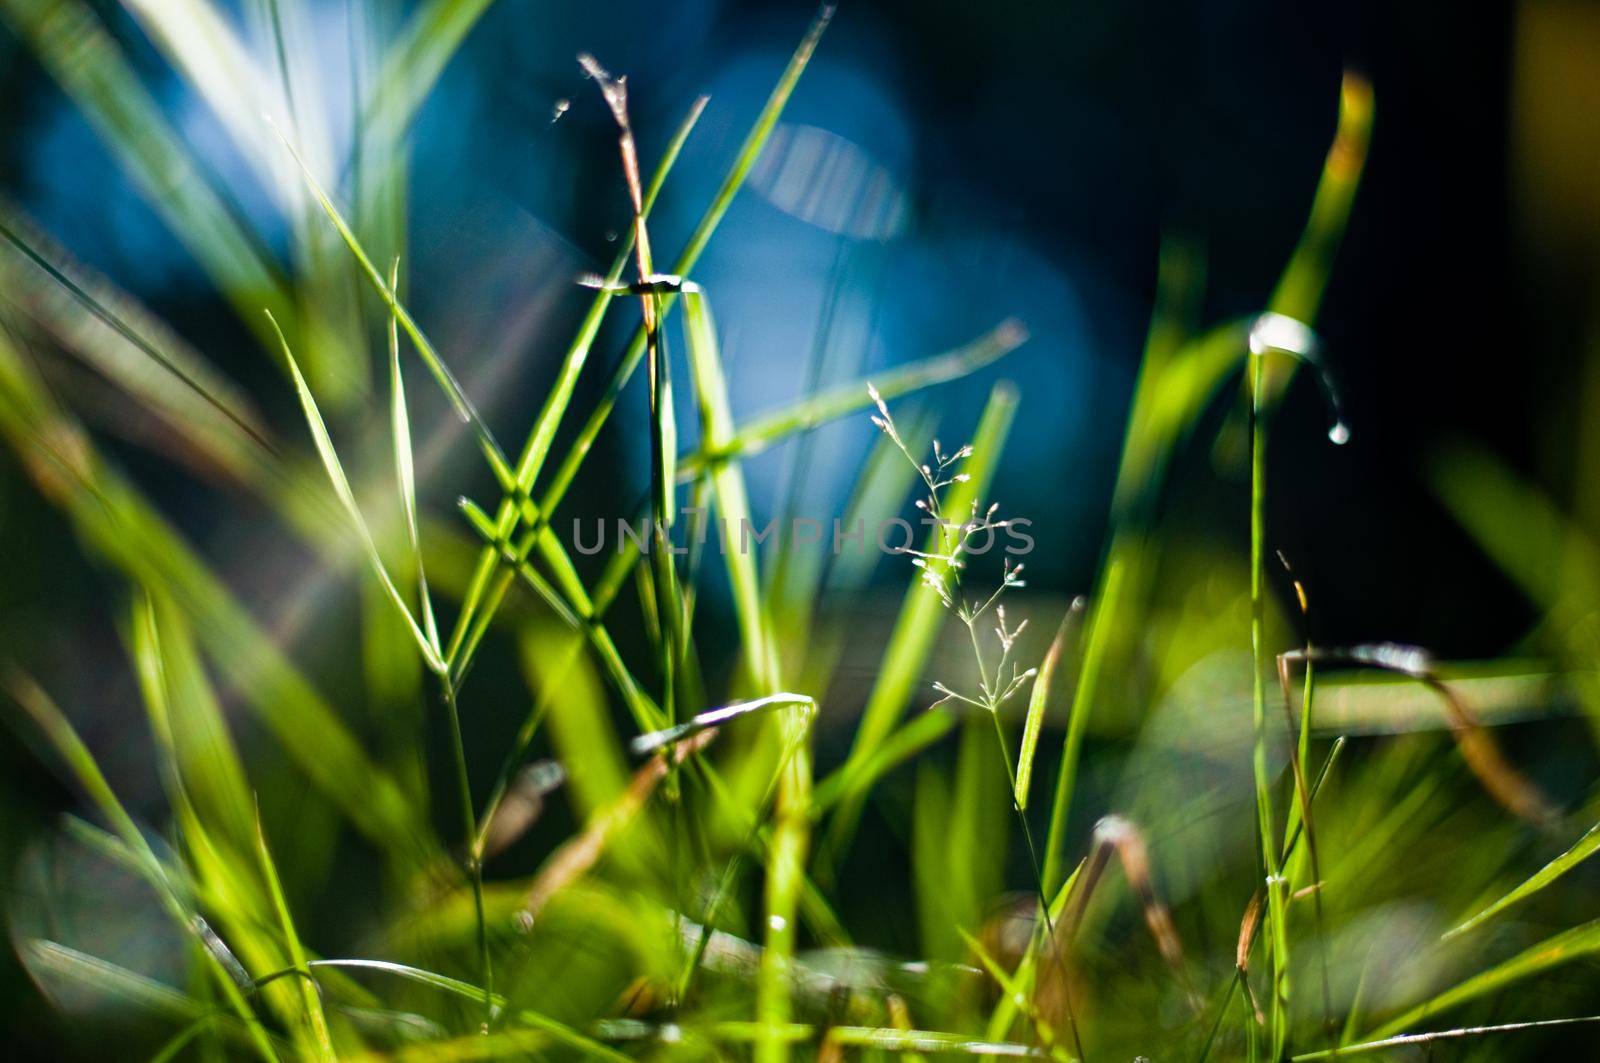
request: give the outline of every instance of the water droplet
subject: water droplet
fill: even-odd
[[[561,118],[570,109],[570,101],[565,98],[560,98],[555,101],[552,109],[551,122],[553,124]]]
[[[768,924],[769,928],[774,932],[783,932],[787,927],[787,921],[782,915],[773,915],[769,917]]]
[[[1350,431],[1347,425],[1341,421],[1336,421],[1328,431],[1328,437],[1333,444],[1338,445],[1344,445],[1350,440]]]

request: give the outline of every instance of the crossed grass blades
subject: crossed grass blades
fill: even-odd
[[[1265,534],[1267,427],[1297,366],[1314,354],[1313,323],[1365,160],[1373,99],[1360,78],[1345,79],[1336,134],[1301,238],[1259,316],[1198,328],[1201,267],[1193,248],[1169,242],[1113,497],[1111,535],[1094,592],[1061,610],[1029,596],[1009,560],[989,591],[970,593],[966,536],[1009,520],[984,503],[1019,405],[1009,385],[995,386],[967,449],[933,447],[930,406],[895,421],[888,404],[987,367],[1027,338],[1015,321],[955,349],[740,422],[730,408],[714,316],[693,270],[772,133],[833,12],[818,13],[669,273],[657,272],[648,217],[708,101],[696,100],[646,181],[621,79],[583,60],[616,124],[631,223],[514,461],[402,300],[407,127],[487,0],[426,0],[400,25],[357,5],[359,149],[348,167],[333,166],[310,71],[309,8],[294,0],[267,5],[274,61],[258,65],[228,15],[205,0],[126,4],[137,26],[215,114],[291,223],[289,263],[268,256],[221,178],[188,153],[97,11],[77,0],[0,0],[0,8],[287,377],[309,425],[314,462],[193,347],[110,281],[81,265],[12,205],[0,203],[0,428],[26,476],[126,590],[117,620],[146,717],[169,819],[141,825],[64,712],[19,660],[4,667],[13,724],[87,799],[49,844],[146,900],[125,918],[183,960],[176,980],[90,953],[33,916],[71,903],[38,861],[24,864],[9,910],[13,939],[27,971],[63,1006],[144,1020],[150,1057],[478,1059],[982,1055],[1070,1058],[1311,1058],[1489,1044],[1506,1053],[1594,1019],[1571,1014],[1593,996],[1537,976],[1600,950],[1600,921],[1550,930],[1514,913],[1588,911],[1573,874],[1600,846],[1593,803],[1565,815],[1495,739],[1495,724],[1529,701],[1598,706],[1580,621],[1600,589],[1600,563],[1551,505],[1477,454],[1440,458],[1439,495],[1552,618],[1555,666],[1435,662],[1413,647],[1310,645],[1311,596],[1292,582],[1298,613],[1278,613]],[[852,562],[809,573],[790,555],[724,549],[741,666],[713,709],[696,648],[699,558],[621,550],[587,581],[549,527],[613,413],[651,440],[649,517],[656,546],[668,540],[682,491],[708,504],[723,535],[749,516],[742,461],[865,409],[882,428],[848,518],[894,517],[912,487],[935,525],[861,706],[831,703],[844,639],[829,604],[851,600],[871,571]],[[359,568],[362,680],[377,714],[358,722],[328,699],[175,526],[98,447],[98,433],[129,435],[203,480],[262,503],[315,558],[304,593],[330,594],[330,574]],[[1159,662],[1202,662],[1245,642],[1253,644],[1248,743],[1223,745],[1243,797],[1171,793],[1152,775],[1086,830],[1072,818],[1087,737],[1120,734],[1162,763],[1157,728],[1182,677]],[[1232,605],[1184,621],[1156,574],[1178,568],[1183,541],[1159,520],[1170,468],[1207,410],[1242,376],[1244,401],[1216,444],[1216,460],[1251,471],[1249,566],[1205,557],[1233,588]],[[905,961],[855,944],[848,877],[858,824],[874,804],[906,822],[921,957]],[[489,509],[464,498],[453,521],[432,515],[415,461],[406,376],[412,354],[464,423],[501,493]],[[466,748],[480,711],[467,680],[480,652],[511,646],[526,675],[530,705],[494,776],[474,778]],[[388,460],[348,465],[336,437],[373,394],[368,337],[387,339]],[[341,929],[305,916],[346,889],[331,856],[354,843],[382,866],[370,911]],[[587,412],[572,403],[617,296],[639,306],[640,326]],[[551,801],[570,804],[578,826],[526,879],[493,874],[493,861],[528,840]],[[422,752],[430,715],[445,722],[452,831],[436,833]],[[819,774],[812,731],[822,718],[857,722],[847,757]],[[652,645],[645,661],[629,660],[606,623],[617,608],[636,608]],[[245,755],[223,703],[253,715],[279,755]],[[700,444],[678,452],[673,384],[692,392]],[[1027,891],[1008,902],[1008,822],[1022,835]],[[1552,581],[1533,542],[1566,542],[1572,581]],[[1061,613],[1047,647],[1025,637],[1030,617]],[[642,412],[625,402],[641,363],[650,400]],[[1504,524],[1511,511],[1538,525],[1531,538]],[[953,626],[971,663],[940,649]],[[1284,713],[1269,705],[1275,664]],[[688,377],[672,375],[681,335]]]

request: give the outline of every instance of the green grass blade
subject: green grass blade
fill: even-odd
[[[934,744],[951,731],[960,720],[943,707],[931,709],[911,719],[882,742],[871,757],[852,766],[846,764],[817,784],[813,803],[819,812],[830,808],[845,798],[866,792],[884,775]]]
[[[248,852],[253,832],[251,791],[242,764],[215,697],[204,674],[188,628],[168,602],[158,602],[148,591],[138,599],[127,631],[141,690],[160,744],[168,748],[176,779],[200,816],[240,854]]]
[[[723,542],[722,551],[733,593],[747,669],[755,690],[765,693],[773,692],[780,683],[776,645],[771,636],[770,620],[761,599],[761,587],[754,544],[746,542],[744,529],[752,522],[743,472],[736,460],[718,461],[709,472]],[[714,323],[707,299],[702,292],[684,292],[686,334],[700,420],[702,449],[720,454],[736,433]]]
[[[494,0],[427,0],[413,11],[396,40],[384,55],[375,85],[369,91],[370,102],[361,127],[369,143],[363,152],[369,155],[380,148],[389,148],[402,140],[414,115],[434,87],[450,60]]]
[[[1033,684],[1020,745],[1016,771],[1015,800],[1019,811],[1025,811],[1027,806],[1034,758],[1057,667],[1066,644],[1076,632],[1083,612],[1083,599],[1075,601],[1062,621],[1045,657]]]
[[[295,968],[309,972],[306,955],[295,927],[258,812],[255,825],[256,851],[260,869],[291,963]],[[298,979],[304,1019],[309,1028],[317,1058],[328,1062],[337,1058],[317,988],[307,979]]]
[[[422,553],[417,514],[417,494],[410,424],[399,352],[398,318],[391,312],[388,326],[392,444],[397,481],[410,549],[418,583],[419,604],[423,620],[423,629],[434,655],[442,660],[442,651],[428,587]],[[390,272],[390,289],[398,293],[399,263],[397,258]]]
[[[718,227],[770,137],[835,12],[833,4],[823,4],[797,48],[740,147],[734,161],[707,210],[686,243],[672,271],[680,276],[688,276]]]
[[[1341,83],[1337,126],[1333,142],[1326,156],[1307,221],[1293,254],[1283,270],[1268,304],[1268,309],[1307,322],[1315,322],[1334,259],[1341,242],[1365,166],[1375,113],[1372,85],[1362,76],[1347,70]]]
[[[1480,925],[1503,910],[1545,888],[1600,851],[1600,825],[1591,828],[1573,845],[1525,881],[1444,935],[1448,939],[1464,933]]]
[[[360,510],[314,398],[283,335],[279,330],[278,339],[319,456],[340,502],[346,512],[372,567],[384,590],[404,619],[428,666],[437,673],[444,674],[447,666],[417,622],[384,565],[371,532]]]
[[[864,378],[802,399],[779,410],[753,417],[717,449],[703,444],[698,452],[684,457],[679,466],[680,479],[690,479],[720,461],[735,457],[753,457],[792,435],[850,415],[872,406]],[[988,366],[1026,341],[1029,334],[1020,322],[1008,319],[987,333],[958,348],[873,375],[872,382],[886,402],[936,385],[960,379]]]
[[[1507,960],[1482,970],[1453,987],[1406,1011],[1371,1033],[1368,1040],[1384,1039],[1409,1030],[1425,1019],[1500,990],[1516,982],[1535,976],[1562,964],[1600,952],[1600,920],[1595,920],[1554,935]]]
[[[720,187],[671,270],[678,276],[689,276],[767,142],[833,14],[832,6],[824,6],[797,48],[741,146]],[[577,473],[626,384],[644,354],[645,343],[642,330],[636,334],[599,403],[595,407],[541,499],[541,510],[551,512]],[[662,300],[661,315],[665,319],[676,301],[669,295]]]

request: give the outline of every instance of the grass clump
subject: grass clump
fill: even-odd
[[[124,801],[96,734],[80,731],[23,661],[4,668],[11,721],[85,803],[49,840],[102,884],[126,882],[133,948],[98,954],[47,859],[23,859],[7,914],[20,961],[44,992],[111,1044],[128,1016],[145,1025],[127,1042],[154,1059],[864,1058],[973,1055],[1056,1059],[1315,1059],[1434,1046],[1546,1044],[1593,1021],[1594,987],[1547,976],[1600,950],[1597,923],[1563,917],[1597,848],[1593,802],[1562,814],[1496,727],[1509,692],[1569,685],[1588,706],[1581,635],[1564,644],[1564,667],[1438,662],[1412,647],[1312,647],[1305,586],[1280,610],[1268,558],[1268,429],[1299,366],[1329,389],[1312,329],[1365,160],[1373,103],[1364,81],[1345,80],[1338,131],[1301,240],[1259,313],[1199,329],[1190,251],[1170,243],[1120,458],[1105,554],[1091,595],[1061,602],[1028,587],[1009,547],[1030,525],[988,501],[1023,397],[994,383],[967,445],[948,452],[931,432],[938,387],[988,368],[1028,338],[1015,320],[955,348],[746,417],[735,411],[711,299],[694,270],[779,122],[834,13],[816,15],[685,243],[661,274],[648,219],[708,104],[696,99],[646,180],[624,79],[583,58],[615,125],[629,225],[513,461],[401,297],[407,124],[485,4],[422,3],[395,35],[362,106],[358,163],[337,182],[276,16],[277,64],[255,69],[220,8],[131,4],[158,51],[221,116],[295,225],[290,268],[265,259],[142,87],[98,14],[76,1],[0,0],[0,10],[99,130],[287,380],[304,423],[277,429],[202,354],[0,202],[0,431],[39,500],[57,509],[116,588],[128,677],[144,706],[161,804]],[[62,397],[40,366],[65,353],[90,367],[172,436],[188,467],[218,471],[326,571],[358,579],[366,672],[339,675],[284,647],[100,443],[105,407]],[[908,498],[929,533],[901,551],[918,570],[881,641],[864,635],[868,562],[806,570],[793,549],[749,545],[748,460],[864,410],[880,430],[848,515],[898,516]],[[649,445],[647,534],[587,574],[552,527],[612,419]],[[1553,538],[1565,519],[1483,459],[1440,468],[1440,495],[1554,617],[1577,609],[1495,510],[1520,507]],[[1249,476],[1237,543],[1202,552],[1165,519],[1170,471],[1211,412],[1226,416],[1214,453]],[[437,517],[415,455],[406,363],[414,356],[474,441],[495,493]],[[369,332],[386,340],[388,403],[382,462],[343,441],[370,402]],[[592,406],[576,402],[607,318],[639,319]],[[468,683],[478,659],[504,655],[524,673],[509,715],[500,688]],[[730,623],[719,623],[703,549],[673,546],[716,528]],[[1402,734],[1357,733],[1334,709],[1364,697]],[[359,722],[328,692],[362,686],[386,711]],[[689,394],[699,441],[681,448],[675,387]],[[642,364],[647,402],[625,401]],[[1600,571],[1574,536],[1578,572]]]

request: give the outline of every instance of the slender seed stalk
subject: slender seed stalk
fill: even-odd
[[[487,1033],[494,1016],[493,984],[483,892],[482,859],[463,738],[455,690],[448,676],[441,676],[441,688],[447,711],[453,748],[456,779],[461,810],[465,843],[468,847],[466,868],[473,894],[476,924],[476,933],[483,998],[482,1032]]]
[[[1251,469],[1250,550],[1251,626],[1254,745],[1252,758],[1258,826],[1271,932],[1268,969],[1270,978],[1272,1047],[1274,1057],[1280,1054],[1286,1041],[1288,944],[1286,910],[1277,851],[1267,755],[1267,731],[1265,669],[1265,434],[1262,423],[1260,397],[1265,351],[1253,341],[1249,356]]]

